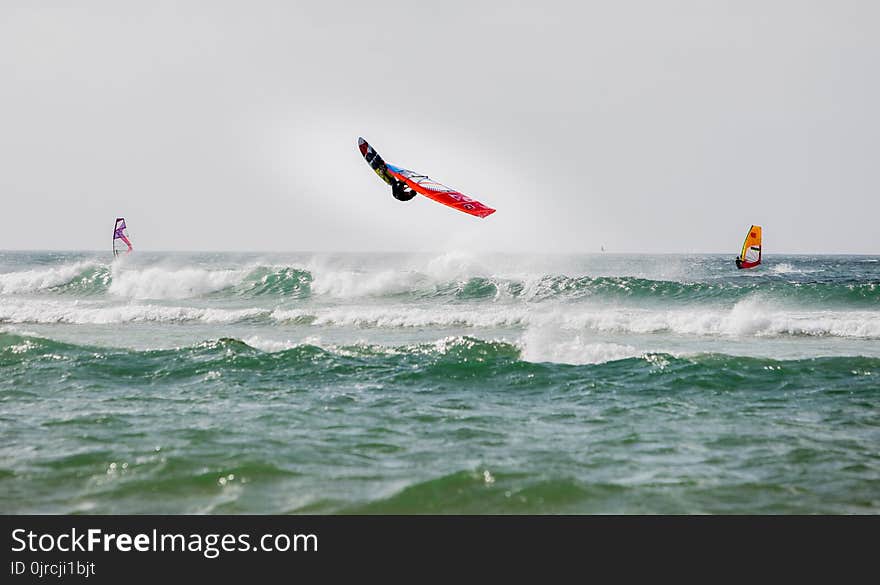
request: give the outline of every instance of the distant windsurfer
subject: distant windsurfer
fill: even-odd
[[[756,267],[762,263],[762,227],[759,225],[752,225],[747,232],[740,254],[736,257],[735,262],[737,269],[748,269]]]
[[[133,249],[131,242],[126,233],[127,226],[124,218],[117,216],[114,227],[114,233],[112,243],[112,248],[114,256],[118,256],[122,251],[122,249],[118,242],[123,242],[127,247],[126,254],[131,253]]]
[[[416,194],[416,192],[410,188],[403,182],[389,176],[392,188],[392,193],[395,199],[402,201],[408,201],[414,198]]]

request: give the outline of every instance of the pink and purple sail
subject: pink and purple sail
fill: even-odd
[[[113,244],[112,248],[115,257],[117,257],[122,253],[128,254],[134,249],[126,232],[127,226],[124,218],[120,217],[115,220],[113,239]]]

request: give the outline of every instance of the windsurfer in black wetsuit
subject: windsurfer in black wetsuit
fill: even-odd
[[[389,177],[391,181],[392,191],[394,198],[401,201],[408,201],[415,197],[416,192],[408,187],[404,182],[398,180],[393,177]]]

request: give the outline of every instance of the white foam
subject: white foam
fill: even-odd
[[[413,290],[426,283],[426,276],[416,272],[402,272],[391,270],[367,273],[355,271],[329,270],[314,271],[311,287],[313,294],[322,295],[339,298],[352,298],[389,295],[403,293]]]
[[[577,365],[602,363],[644,355],[633,346],[606,342],[591,341],[588,336],[576,335],[572,338],[561,338],[559,329],[551,329],[539,327],[527,330],[519,343],[521,347],[523,360],[533,362],[542,362],[563,363]]]
[[[427,262],[424,272],[437,281],[464,280],[475,277],[486,277],[490,276],[488,269],[479,262],[472,253],[466,251],[458,250],[448,252],[433,258]]]
[[[114,263],[112,271],[112,280],[109,290],[110,294],[138,300],[155,299],[179,299],[195,297],[227,288],[241,282],[251,270],[247,269],[235,270],[212,270],[191,268],[175,269],[160,267],[153,267],[141,269],[124,269]]]
[[[730,307],[712,307],[663,309],[653,308],[613,307],[583,303],[496,303],[477,306],[454,303],[416,306],[409,304],[349,304],[342,306],[279,308],[244,307],[235,309],[176,306],[134,302],[81,301],[7,298],[0,302],[0,323],[87,323],[100,324],[151,321],[159,322],[196,321],[211,323],[227,323],[264,316],[282,324],[310,325],[315,327],[402,328],[502,328],[529,329],[549,327],[577,332],[595,332],[629,334],[664,334],[731,337],[770,336],[826,336],[862,339],[880,339],[880,311],[845,311],[839,310],[807,311],[776,307],[753,296]]]
[[[85,270],[98,265],[96,262],[88,261],[68,264],[50,268],[22,271],[0,274],[0,294],[28,293],[55,287],[70,282]]]
[[[663,311],[643,309],[620,309],[574,313],[565,318],[567,327],[607,332],[649,334],[666,332],[685,335],[735,337],[792,335],[849,337],[854,338],[880,338],[880,311],[792,311],[765,306],[756,299],[746,299],[738,303],[731,309],[711,308],[687,310],[680,309]]]
[[[785,262],[770,266],[770,272],[777,274],[804,274],[818,272],[818,270],[812,269],[796,268],[790,263]]]
[[[57,323],[80,324],[109,324],[139,322],[165,322],[198,321],[209,323],[230,323],[267,314],[265,310],[253,308],[236,310],[192,307],[174,307],[149,304],[136,304],[104,305],[50,301],[21,301],[0,303],[0,322],[48,324]]]
[[[471,309],[453,305],[425,307],[400,305],[331,307],[310,309],[275,309],[269,316],[279,322],[308,322],[315,326],[365,327],[373,328],[464,327],[487,328],[518,327],[526,328],[551,326],[575,331],[580,330],[610,333],[650,334],[669,333],[684,335],[736,337],[788,335],[829,336],[860,338],[880,338],[880,311],[794,311],[769,307],[757,298],[742,300],[731,308],[674,309],[666,310],[557,304],[551,305],[496,305]]]
[[[424,327],[450,327],[454,326],[471,327],[485,327],[516,326],[521,324],[526,315],[525,311],[498,307],[479,309],[470,309],[456,308],[445,311],[442,307],[426,308],[399,306],[348,306],[342,307],[315,309],[295,309],[289,310],[277,309],[271,313],[271,319],[281,322],[310,320],[314,326],[341,326],[391,328]]]
[[[458,282],[463,283],[475,277],[489,278],[493,275],[476,260],[472,254],[462,251],[453,251],[427,259],[410,259],[393,268],[363,270],[357,267],[341,266],[327,259],[315,258],[308,263],[307,268],[312,275],[311,291],[315,295],[322,295],[334,298],[359,298],[385,296],[417,291],[428,291],[437,286]]]
[[[278,340],[268,339],[258,335],[254,335],[242,340],[247,345],[259,350],[272,353],[283,351],[306,345],[321,347],[321,340],[315,336],[310,336],[302,340],[297,341],[287,340],[282,341]]]
[[[632,346],[610,343],[589,343],[578,336],[574,339],[563,342],[546,338],[541,335],[529,334],[516,344],[522,348],[522,359],[534,362],[546,362],[576,364],[595,364],[644,355]],[[322,345],[320,338],[314,336],[298,341],[287,340],[283,341],[268,339],[255,335],[242,340],[249,346],[268,352],[279,352],[306,345],[316,346],[341,355],[352,353],[349,349],[333,345]],[[419,351],[423,353],[433,353],[444,355],[460,347],[470,347],[480,341],[456,336],[448,336],[420,347]],[[395,354],[400,352],[400,348],[370,345],[370,349],[374,352],[379,351],[386,354]]]

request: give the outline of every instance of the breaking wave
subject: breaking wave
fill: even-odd
[[[413,306],[409,304],[353,305],[293,308],[239,307],[235,308],[186,306],[133,302],[109,304],[85,301],[68,302],[51,299],[30,299],[0,300],[0,323],[35,324],[67,323],[100,325],[139,322],[189,322],[222,323],[258,322],[307,327],[349,327],[370,329],[445,328],[507,328],[522,329],[554,327],[571,331],[642,334],[672,333],[679,335],[735,337],[762,336],[824,336],[863,339],[880,339],[880,313],[869,311],[802,311],[773,307],[754,298],[741,301],[730,308],[718,307],[657,309],[651,308],[555,304],[538,306],[516,305],[469,306],[465,305]]]
[[[65,265],[4,273],[0,274],[0,294],[30,293],[68,286],[76,287],[81,284],[85,285],[84,288],[91,288],[84,283],[99,282],[105,279],[109,282],[109,272],[105,266],[102,270],[96,262],[77,262]]]
[[[880,280],[858,278],[829,280],[810,276],[809,270],[795,269],[784,263],[775,266],[761,277],[724,280],[708,279],[689,281],[656,280],[633,276],[504,275],[470,274],[462,270],[438,269],[430,263],[420,270],[390,269],[365,270],[312,263],[308,266],[266,265],[259,264],[227,268],[177,267],[161,265],[134,267],[120,263],[109,265],[92,262],[78,262],[69,264],[0,274],[0,295],[33,294],[115,298],[138,300],[177,300],[201,297],[303,299],[364,299],[371,298],[500,302],[513,299],[529,303],[555,301],[578,302],[697,304],[737,302],[760,292],[765,298],[808,305],[819,303],[880,308]]]
[[[668,353],[638,352],[631,348],[614,344],[588,344],[580,346],[577,359],[555,359],[551,356],[532,353],[528,341],[517,343],[464,336],[450,336],[433,342],[391,346],[362,343],[345,345],[323,343],[315,339],[294,343],[269,342],[255,338],[245,339],[221,338],[173,349],[138,350],[111,348],[69,343],[33,336],[0,331],[0,365],[7,366],[35,364],[41,362],[64,367],[64,362],[74,360],[81,366],[88,363],[113,370],[121,360],[141,361],[144,377],[197,374],[226,369],[237,372],[259,371],[268,374],[277,369],[303,368],[320,370],[333,364],[335,374],[370,375],[370,365],[381,367],[377,373],[383,376],[381,368],[392,367],[400,375],[411,376],[460,374],[504,375],[506,371],[519,373],[550,373],[540,368],[543,364],[594,366],[621,364],[648,372],[692,372],[762,374],[784,368],[791,376],[800,372],[807,375],[821,365],[821,371],[864,377],[880,374],[880,357],[835,357],[783,360],[715,354],[677,355]],[[446,372],[432,371],[442,366]],[[827,364],[840,366],[829,370]]]

